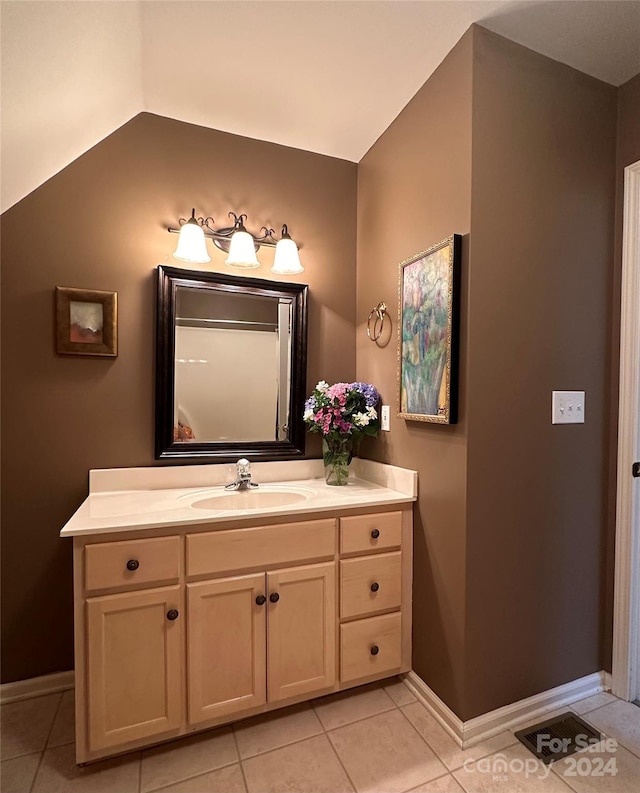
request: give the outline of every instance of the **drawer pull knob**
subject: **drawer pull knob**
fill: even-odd
[[[126,566],[129,571],[134,571],[138,569],[139,567],[139,561],[136,559],[131,559],[127,561]]]
[[[171,621],[173,621],[177,619],[179,615],[179,614],[178,610],[174,609],[170,609],[167,613],[167,619]]]
[[[374,539],[378,539],[380,535],[380,533],[379,529],[376,528],[371,531],[371,537]]]
[[[370,650],[371,655],[375,656],[376,655],[379,653],[379,648],[377,645],[373,645]]]
[[[379,589],[379,585],[377,582],[373,582],[375,583],[372,583],[370,588],[372,592],[377,592]]]
[[[269,598],[271,603],[277,603],[279,600],[279,594],[275,592],[271,594]]]
[[[263,606],[266,602],[266,597],[263,595],[258,595],[255,601],[258,606]]]

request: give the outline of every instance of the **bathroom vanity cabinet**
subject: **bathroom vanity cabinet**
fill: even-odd
[[[410,670],[411,655],[412,503],[395,504],[368,509],[327,510],[312,514],[238,519],[94,534],[87,532],[74,536],[77,761],[81,764]]]

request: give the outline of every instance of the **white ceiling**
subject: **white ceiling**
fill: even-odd
[[[473,22],[617,86],[640,72],[640,2],[609,0],[520,0],[120,0],[48,0],[2,0],[2,212],[141,110],[357,162],[393,120]]]

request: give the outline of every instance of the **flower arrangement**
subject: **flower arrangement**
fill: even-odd
[[[372,385],[360,382],[348,383],[337,383],[331,386],[321,380],[305,403],[304,419],[311,432],[321,433],[323,441],[323,457],[326,470],[328,484],[342,485],[347,483],[349,471],[348,466],[363,437],[377,437],[380,428],[377,407],[380,398],[377,389]]]

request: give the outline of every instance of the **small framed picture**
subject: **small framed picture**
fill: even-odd
[[[401,263],[399,267],[398,370],[398,418],[445,424],[457,423],[457,393],[458,317],[461,247],[461,235],[454,235]]]
[[[117,357],[117,292],[113,292],[61,287],[56,287],[56,349],[58,354]]]

